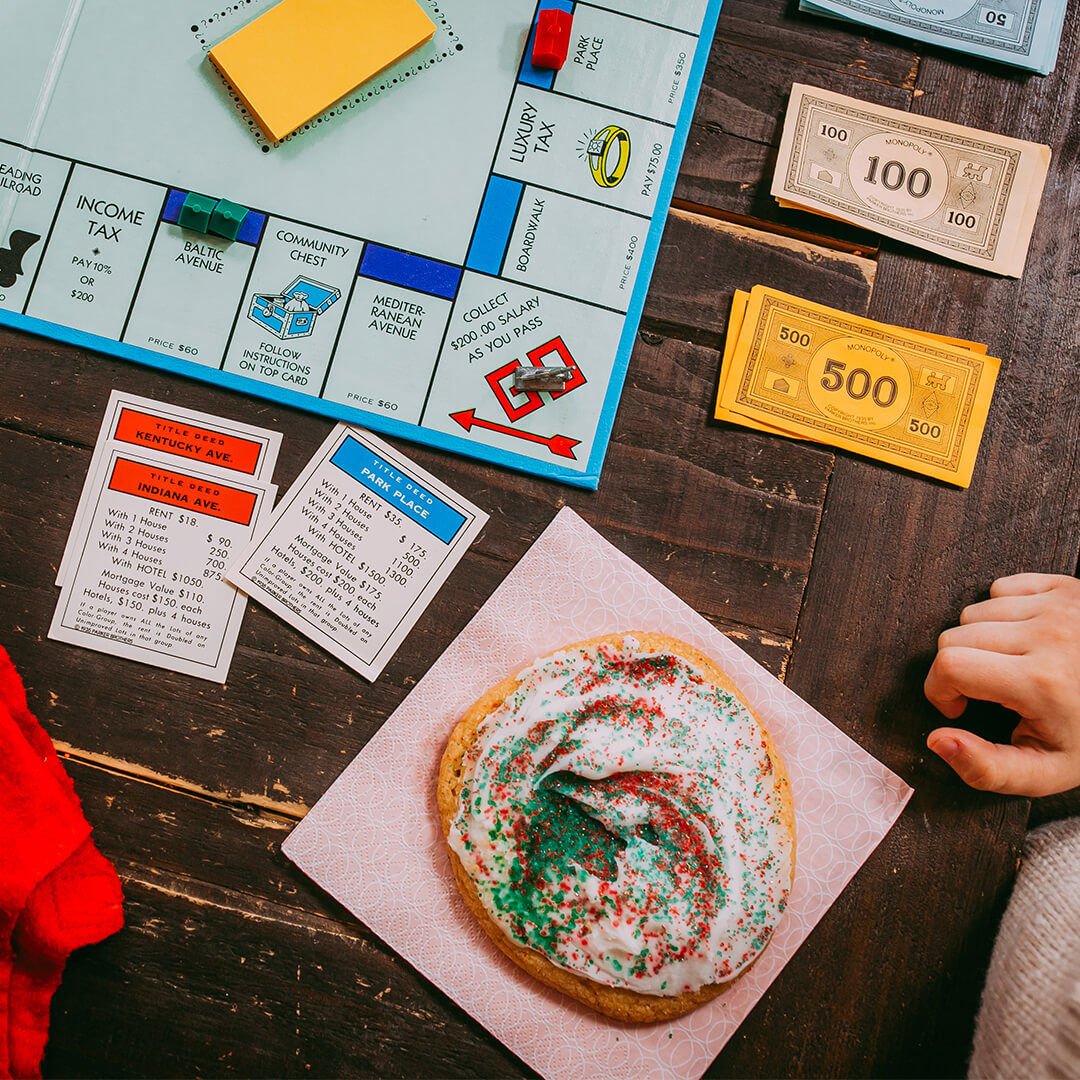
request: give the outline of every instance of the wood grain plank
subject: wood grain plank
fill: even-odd
[[[852,311],[863,312],[868,304],[876,270],[874,260],[831,250],[792,238],[772,234],[676,209],[669,215],[644,313],[650,324],[689,331],[689,339],[719,347],[726,328],[735,289],[749,290],[754,284],[765,284]]]
[[[700,346],[645,329],[639,336],[622,395],[612,437],[620,446],[651,449],[695,464],[742,486],[805,503],[821,503],[833,457],[829,450],[795,441],[778,444],[760,439],[754,431],[713,421],[721,356],[715,348]],[[709,308],[730,304],[729,283],[717,278]]]
[[[345,930],[338,922],[301,915],[290,909],[162,873],[148,876],[121,864],[127,927],[110,939],[74,955],[54,1001],[51,1037],[43,1064],[46,1076],[236,1076],[247,1077],[360,1076],[450,1077],[530,1075],[513,1056],[378,940]]]
[[[229,806],[215,800],[69,760],[65,763],[94,830],[95,843],[118,867],[125,894],[125,928],[102,944],[74,955],[55,1005],[45,1075],[86,1076],[291,1076],[404,1075],[408,1076],[533,1075],[477,1024],[285,858],[279,847],[297,819]]]
[[[723,44],[739,45],[766,54],[763,67],[777,57],[787,58],[816,69],[844,73],[871,82],[880,82],[907,88],[913,87],[918,69],[917,43],[870,32],[864,27],[845,25],[832,20],[800,12],[796,0],[725,0],[717,26],[717,40]]]

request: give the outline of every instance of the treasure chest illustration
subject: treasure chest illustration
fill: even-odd
[[[341,296],[340,290],[304,277],[297,277],[281,294],[254,294],[247,317],[283,341],[309,336],[313,332],[318,315],[329,309]]]

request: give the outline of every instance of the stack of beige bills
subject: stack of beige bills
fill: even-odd
[[[802,84],[792,86],[771,192],[781,205],[830,216],[915,245],[945,257],[1002,275],[1018,277],[1022,274],[1050,160],[1050,147],[880,106]]]
[[[824,443],[967,488],[970,483],[1000,363],[987,355],[984,345],[876,322],[759,285],[735,294],[723,358],[715,417],[761,431]]]

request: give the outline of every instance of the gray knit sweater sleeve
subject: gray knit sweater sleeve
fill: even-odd
[[[1013,1080],[1018,1077],[1080,1080],[1080,817],[1053,822],[1027,834],[1023,862],[995,943],[977,1022],[968,1076],[974,1080]]]

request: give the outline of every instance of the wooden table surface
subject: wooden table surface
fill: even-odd
[[[46,1076],[523,1076],[525,1066],[289,863],[279,844],[395,708],[566,503],[916,788],[906,812],[712,1066],[714,1076],[949,1076],[962,1074],[991,943],[1017,865],[1029,804],[969,791],[923,745],[937,718],[920,691],[938,634],[1000,574],[1026,569],[1074,574],[1080,545],[1080,8],[1073,2],[1055,75],[1040,77],[799,14],[796,0],[726,0],[599,490],[588,493],[402,443],[404,452],[489,512],[491,521],[378,681],[370,685],[264,610],[251,603],[225,687],[49,641],[45,635],[58,595],[53,583],[108,395],[113,387],[281,430],[285,439],[275,481],[288,486],[328,433],[327,420],[48,341],[0,331],[0,637],[25,679],[32,707],[59,748],[102,848],[124,881],[126,928],[72,958],[53,1006]],[[955,488],[828,449],[720,424],[710,419],[731,293],[761,282],[870,317],[987,342],[1002,367],[971,488]],[[1055,151],[1024,278],[993,277],[810,215],[779,211],[768,192],[783,109],[793,80],[1050,145]],[[1002,730],[1002,714],[974,709],[971,721]]]

